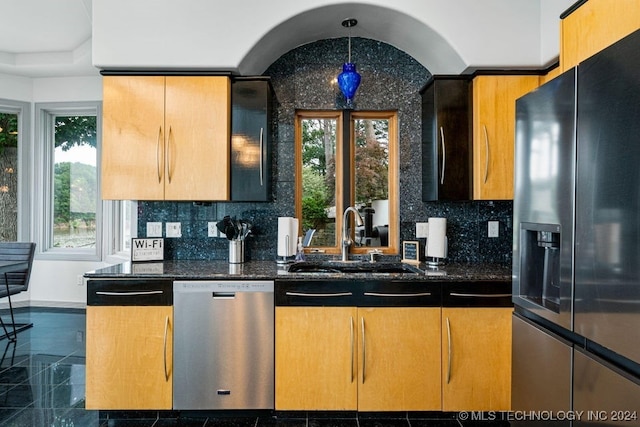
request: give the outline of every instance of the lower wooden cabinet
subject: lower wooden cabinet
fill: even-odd
[[[173,319],[171,306],[88,306],[86,312],[87,332],[86,355],[86,409],[118,410],[172,409],[172,349]]]
[[[405,307],[397,308],[358,308],[359,355],[358,362],[358,411],[424,411],[439,410],[441,406],[440,341],[440,308]]]
[[[441,309],[437,307],[381,308],[331,307],[276,307],[276,410],[428,411],[441,409],[440,317]]]
[[[353,307],[277,307],[275,314],[275,405],[277,410],[353,410],[357,409],[356,368],[355,363],[356,351],[355,322],[357,309]]]
[[[514,310],[510,307],[483,307],[479,308],[461,307],[443,307],[442,312],[442,375],[443,380],[442,411],[505,411],[511,409],[511,317]]]

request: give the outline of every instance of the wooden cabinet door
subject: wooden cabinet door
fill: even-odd
[[[87,310],[86,377],[86,409],[119,410],[172,409],[172,349],[173,323],[171,306],[88,306]]]
[[[277,410],[357,410],[357,364],[356,307],[277,307],[275,315],[276,324],[275,329],[275,405]]]
[[[358,411],[424,411],[441,409],[440,313],[442,309],[438,308],[358,308],[358,343],[359,347],[358,364]]]
[[[442,311],[442,378],[443,384],[442,411],[498,411],[511,410],[511,322],[512,308],[452,308],[444,307]]]
[[[640,28],[640,8],[637,0],[588,0],[561,21],[561,45],[560,60],[562,71],[566,71],[591,56],[636,30]]]
[[[165,136],[166,140],[165,183],[165,200],[229,200],[230,126],[230,78],[222,76],[166,76],[166,101]]]
[[[515,100],[537,87],[539,82],[539,76],[501,76],[477,76],[473,82],[473,125],[474,129],[473,148],[474,200],[490,200],[513,199],[514,177],[515,117]]]
[[[162,200],[164,196],[164,99],[165,77],[161,76],[104,76],[103,81],[103,130],[101,160],[101,198],[106,199],[133,200]]]

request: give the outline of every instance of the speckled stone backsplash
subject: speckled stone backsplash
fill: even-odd
[[[268,203],[218,203],[202,204],[183,202],[139,202],[138,207],[138,236],[145,237],[147,221],[182,222],[182,239],[165,238],[166,259],[228,259],[228,240],[207,237],[207,223],[228,216],[249,220],[254,224],[255,232],[246,242],[246,258],[250,260],[275,260],[277,252],[277,217],[294,215],[294,115],[296,109],[344,109],[343,98],[336,86],[329,84],[339,73],[346,58],[347,38],[318,41],[299,47],[285,54],[270,66],[263,74],[270,76],[279,107],[274,111],[273,142],[273,201]],[[400,198],[401,240],[415,240],[415,222],[426,222],[429,217],[446,217],[449,246],[449,261],[462,262],[489,262],[509,265],[511,261],[512,239],[512,201],[421,202],[421,98],[419,92],[430,76],[429,71],[407,54],[387,44],[363,38],[352,38],[352,59],[362,77],[362,82],[355,96],[355,110],[398,110],[400,144]],[[499,238],[487,238],[488,220],[500,221]]]

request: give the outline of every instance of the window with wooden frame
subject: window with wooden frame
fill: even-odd
[[[350,253],[365,254],[375,248],[384,253],[397,254],[399,249],[399,209],[398,136],[397,113],[393,111],[305,111],[296,112],[295,130],[296,168],[296,216],[299,220],[307,252],[340,253],[341,247],[342,214],[348,206],[356,207],[364,220],[364,226],[356,226],[350,215],[348,228],[355,243]]]

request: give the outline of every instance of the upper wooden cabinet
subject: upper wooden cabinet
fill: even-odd
[[[472,129],[471,81],[468,77],[454,76],[433,76],[431,81],[422,90],[422,201],[447,200],[470,200],[472,196]]]
[[[103,81],[103,102],[102,193],[102,199],[139,200],[229,200],[230,128],[230,78],[222,76],[104,76]]]
[[[640,28],[640,5],[637,0],[589,0],[582,4],[577,9],[567,12],[566,16],[561,17],[561,44],[560,61],[563,72],[577,65],[582,61],[593,55],[636,30]]]
[[[514,154],[515,138],[515,100],[538,86],[539,76],[535,75],[481,75],[473,79],[473,198],[477,200],[492,200],[513,199]]]

